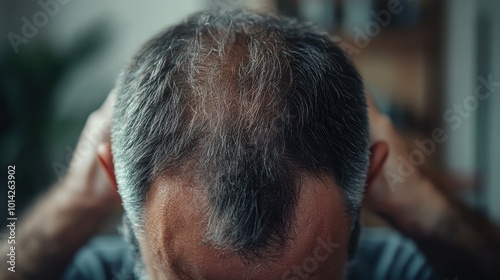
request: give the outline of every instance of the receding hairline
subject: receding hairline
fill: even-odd
[[[144,232],[145,236],[143,243],[146,247],[158,252],[155,262],[160,263],[166,263],[170,266],[183,267],[188,270],[206,273],[212,269],[221,269],[217,264],[222,261],[227,266],[236,267],[240,266],[254,273],[269,273],[273,271],[281,274],[297,263],[301,263],[305,257],[310,257],[314,250],[326,240],[332,241],[336,246],[327,261],[323,260],[322,267],[334,264],[330,258],[341,259],[346,257],[349,244],[350,221],[343,211],[340,191],[327,173],[322,176],[312,175],[305,175],[302,182],[301,193],[294,216],[293,225],[290,233],[291,237],[278,255],[256,259],[250,259],[242,258],[238,253],[203,242],[205,225],[203,211],[203,205],[207,203],[202,192],[183,177],[175,177],[165,176],[153,182],[146,214],[148,231]],[[335,264],[342,268],[345,264],[336,261]],[[162,217],[163,223],[158,223],[158,215]],[[164,188],[164,186],[169,184],[170,188]],[[252,271],[257,268],[261,270]]]

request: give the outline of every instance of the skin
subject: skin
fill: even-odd
[[[80,156],[73,158],[68,171],[64,178],[56,184],[46,193],[37,200],[34,206],[18,219],[18,227],[16,227],[16,273],[7,270],[6,255],[9,249],[4,239],[0,244],[0,279],[58,279],[62,274],[76,252],[98,231],[109,216],[120,210],[121,200],[116,190],[110,187],[114,180],[107,178],[109,173],[104,170],[99,163],[98,150],[101,149],[100,154],[105,155],[109,151],[109,127],[114,97],[113,91],[101,107],[90,115],[83,130],[82,135],[93,134],[95,141],[90,142],[81,137],[75,149]]]
[[[325,176],[318,178],[304,175],[303,183],[292,229],[291,240],[279,259],[250,263],[244,262],[236,255],[202,244],[203,220],[202,214],[203,196],[194,188],[190,187],[187,178],[164,176],[152,184],[146,207],[146,235],[139,239],[147,271],[151,279],[241,279],[245,277],[252,279],[307,279],[342,278],[346,263],[350,221],[344,216],[337,187]],[[99,229],[107,217],[121,207],[118,195],[111,150],[109,126],[114,96],[113,91],[104,104],[95,112],[90,115],[82,134],[92,133],[98,140],[91,142],[80,140],[76,150],[82,146],[91,147],[81,157],[72,159],[70,171],[60,183],[55,186],[35,204],[24,220],[18,232],[18,251],[20,256],[17,263],[18,269],[15,274],[5,274],[11,279],[56,279],[60,277],[73,256]],[[372,146],[372,161],[367,184],[372,181],[383,165],[388,146],[383,143],[377,143]],[[313,256],[317,251],[322,260],[314,271],[307,273],[301,266],[306,259]],[[339,245],[323,262],[325,253],[317,250],[319,239]],[[9,249],[1,247],[3,253]],[[0,274],[7,273],[5,268]]]
[[[349,238],[349,219],[343,213],[341,198],[337,187],[326,176],[320,180],[314,177],[304,178],[295,215],[296,220],[292,228],[292,238],[279,259],[269,261],[261,260],[254,262],[245,262],[235,253],[214,247],[203,243],[204,230],[205,226],[204,207],[207,203],[205,197],[200,189],[192,186],[191,181],[177,177],[165,177],[154,182],[148,196],[146,211],[146,229],[141,243],[142,253],[146,260],[146,268],[152,279],[281,279],[283,275],[288,279],[294,279],[293,276],[299,277],[299,273],[286,273],[298,265],[300,266],[306,258],[314,256],[314,251],[319,245],[317,238],[337,244],[331,254],[321,247],[319,266],[309,274],[302,268],[302,273],[310,279],[342,279],[347,257],[347,246]]]
[[[370,114],[372,146],[371,165],[367,181],[367,190],[364,203],[370,210],[387,219],[394,227],[415,240],[435,269],[442,274],[443,279],[500,279],[500,229],[490,222],[468,208],[458,200],[440,191],[437,183],[417,171],[406,179],[404,186],[392,192],[382,175],[386,172],[397,173],[397,156],[408,156],[408,148],[388,119],[371,106],[369,110]],[[26,215],[20,218],[16,236],[16,274],[7,270],[6,257],[8,250],[5,242],[0,243],[0,279],[59,279],[77,250],[97,232],[106,218],[120,209],[120,198],[116,191],[116,184],[109,140],[109,131],[105,124],[109,124],[113,99],[112,93],[103,106],[90,116],[83,131],[97,131],[101,141],[87,143],[87,150],[78,161],[72,160],[72,170],[63,179],[40,198]],[[209,250],[187,265],[179,260],[186,259],[180,249],[192,250],[200,246],[198,242],[186,244],[185,240],[199,240],[199,228],[187,219],[182,219],[180,211],[170,214],[175,203],[159,205],[152,195],[148,202],[148,222],[150,228],[154,228],[155,221],[167,219],[185,224],[177,229],[175,224],[168,228],[165,223],[156,223],[157,228],[147,231],[153,238],[140,237],[141,246],[151,279],[163,279],[156,276],[161,267],[159,261],[163,258],[171,258],[164,267],[167,273],[174,267],[182,279],[190,279],[179,271],[190,271],[197,276],[201,273],[219,273],[222,263],[229,264],[242,274],[249,268],[234,260],[231,255]],[[304,241],[300,242],[293,254],[283,259],[284,267],[291,263],[298,264],[302,256],[311,256],[301,250],[311,252],[313,235],[324,235],[329,228],[339,241],[338,254],[339,258],[343,257],[345,238],[337,227],[320,227],[324,222],[314,221],[317,228],[299,227],[298,236],[304,234]],[[184,207],[194,218],[199,218],[197,194],[179,193],[194,208]],[[212,270],[195,270],[208,267],[203,256],[215,254],[224,257],[224,262],[216,262]],[[314,197],[313,193],[304,195],[305,214],[297,214],[320,219],[306,196]],[[174,194],[163,193],[165,188],[152,187],[155,194],[173,200]],[[170,177],[154,184],[181,184],[187,182]],[[332,216],[327,221],[341,223],[341,217],[333,218],[338,211],[332,210]],[[336,188],[317,185],[306,189],[331,190]],[[318,279],[322,276],[318,272],[313,279]],[[387,156],[387,146],[387,142],[391,150]],[[177,187],[178,192],[188,188]],[[265,276],[266,268],[259,270]],[[302,279],[292,275],[289,279]],[[277,279],[283,275],[276,272]],[[190,226],[194,231],[188,233]],[[167,253],[165,248],[173,249]],[[197,254],[185,254],[191,257]]]
[[[135,230],[144,234],[138,239],[148,275],[153,279],[314,279],[344,279],[351,220],[345,216],[338,187],[329,176],[310,176],[306,174],[301,178],[301,190],[292,226],[290,240],[279,258],[271,260],[259,260],[250,263],[246,262],[233,252],[216,248],[204,243],[205,215],[206,197],[189,177],[182,174],[166,175],[153,181],[146,200],[145,223],[144,230]],[[372,183],[382,168],[388,152],[388,146],[383,142],[376,142],[371,146],[370,165],[367,175],[366,187]],[[327,259],[318,263],[318,267],[309,273],[299,270],[306,259],[314,255],[315,249],[319,246],[318,238],[339,245],[334,251],[328,255]],[[114,169],[110,150],[103,153],[100,161],[108,172],[110,178],[114,181]]]
[[[390,188],[389,183],[383,175],[388,172],[397,174],[398,162],[398,157],[409,158],[410,150],[389,119],[378,111],[372,99],[369,97],[369,115],[371,123],[371,136],[372,142],[383,141],[387,143],[391,149],[383,170],[374,183],[368,188],[364,203],[369,209],[384,218],[405,235],[414,240],[425,255],[429,262],[444,279],[500,279],[500,228],[478,213],[472,210],[454,195],[443,191],[438,182],[432,180],[418,169],[405,179],[403,184],[396,185],[394,189]]]

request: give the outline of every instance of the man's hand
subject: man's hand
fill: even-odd
[[[365,198],[365,205],[376,213],[387,219],[392,225],[414,240],[427,257],[431,265],[447,279],[500,279],[500,229],[485,218],[471,210],[459,200],[452,196],[446,195],[438,189],[436,183],[427,178],[414,166],[414,172],[406,176],[399,174],[399,157],[409,158],[409,149],[388,118],[383,116],[378,110],[369,96],[369,114],[371,125],[371,136],[372,144],[382,140],[389,144],[389,155],[381,173],[374,183],[367,191]],[[401,176],[404,180],[395,184],[391,176]]]
[[[98,153],[99,150],[104,151],[109,150],[105,147],[110,145],[110,128],[113,105],[114,105],[115,94],[113,90],[99,109],[90,114],[77,144],[74,155],[67,173],[60,183],[61,190],[72,203],[76,203],[100,213],[105,216],[109,213],[121,208],[121,201],[116,189],[111,186],[110,181],[115,179],[108,177],[99,164]]]
[[[371,97],[368,94],[368,106],[371,130],[370,135],[372,144],[382,141],[386,142],[389,147],[389,152],[384,166],[374,183],[367,191],[364,203],[368,208],[393,222],[399,222],[404,223],[404,230],[408,229],[415,233],[429,230],[436,221],[434,213],[441,211],[446,205],[446,199],[416,167],[410,175],[406,174],[400,174],[400,157],[408,159],[410,155],[409,148],[388,117],[380,113]],[[427,217],[427,222],[424,224],[411,224],[412,220],[407,217],[415,215]],[[426,207],[418,207],[421,205],[426,205]]]
[[[108,178],[100,167],[98,153],[99,148],[109,152],[105,145],[109,145],[110,135],[109,131],[114,98],[115,94],[111,93],[104,104],[96,111],[90,115],[78,143],[67,174],[60,181],[38,200],[36,204],[21,218],[16,240],[16,272],[12,273],[5,268],[6,247],[0,249],[0,259],[1,265],[0,279],[59,279],[77,251],[84,244],[98,231],[111,212],[120,209],[120,198],[117,192],[109,182],[115,178]]]

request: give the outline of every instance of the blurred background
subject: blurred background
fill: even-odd
[[[60,0],[16,1],[0,0],[0,163],[6,174],[7,165],[16,164],[18,210],[23,209],[64,174],[88,114],[99,107],[112,87],[119,71],[144,41],[165,27],[176,23],[191,13],[207,8],[241,6],[262,11],[275,11],[319,24],[330,32],[333,39],[350,55],[364,78],[367,90],[372,93],[381,109],[390,116],[414,150],[414,158],[407,159],[440,182],[443,188],[458,195],[479,211],[500,223],[500,66],[500,0],[450,0],[446,1],[426,0],[228,0],[215,2],[211,0],[147,0],[143,1],[121,0]],[[1,205],[5,205],[7,192],[5,187],[0,192]],[[446,135],[437,143],[432,139],[438,133]],[[6,213],[2,207],[0,218],[4,220]],[[430,149],[429,141],[433,141],[435,149]]]

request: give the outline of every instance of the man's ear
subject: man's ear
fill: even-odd
[[[115,175],[114,166],[111,149],[111,147],[110,143],[101,143],[98,147],[97,151],[99,162],[100,165],[108,176],[109,181],[112,186],[116,191],[117,189],[117,184]]]
[[[366,191],[368,191],[375,181],[377,177],[382,170],[386,160],[389,152],[389,148],[387,143],[383,141],[379,141],[372,144],[370,148],[370,163],[367,176],[366,185]]]

